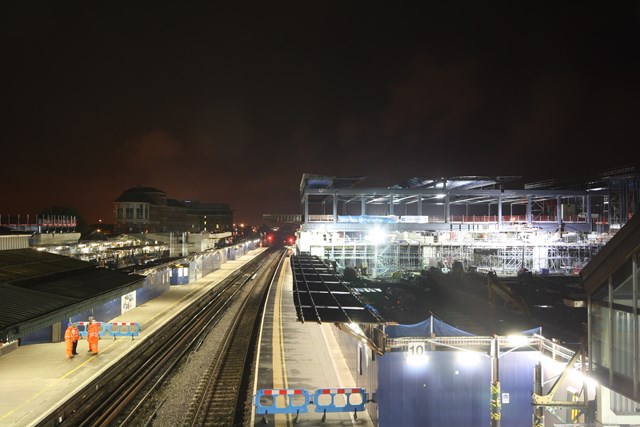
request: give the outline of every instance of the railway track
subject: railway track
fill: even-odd
[[[203,377],[200,386],[196,392],[185,422],[183,426],[240,426],[244,424],[245,406],[249,392],[249,376],[247,372],[250,366],[255,348],[256,335],[268,285],[272,280],[256,283],[247,298],[243,300],[241,307],[234,315],[231,326],[225,335],[218,356],[212,359],[212,363]],[[272,272],[261,277],[274,277],[277,268],[272,265]]]
[[[272,247],[226,278],[211,291],[204,293],[191,305],[176,315],[172,320],[129,352],[118,362],[51,413],[40,425],[100,426],[153,425],[163,401],[158,401],[157,396],[163,385],[173,377],[179,375],[183,366],[188,365],[192,355],[202,347],[210,335],[224,335],[223,344],[206,356],[210,363],[202,377],[202,393],[191,393],[195,399],[189,411],[184,411],[182,425],[234,425],[240,423],[250,401],[249,381],[254,351],[252,347],[269,285],[282,263],[285,252]],[[221,424],[217,420],[224,420]]]

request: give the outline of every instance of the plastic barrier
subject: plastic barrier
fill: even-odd
[[[117,336],[130,336],[133,341],[134,336],[138,336],[141,331],[140,323],[134,322],[110,322],[105,324],[108,326],[104,329],[105,335],[109,335],[113,336],[115,341]]]
[[[266,389],[258,390],[254,398],[254,405],[257,409],[257,413],[263,415],[263,423],[267,423],[266,415],[271,414],[289,414],[296,413],[296,417],[294,421],[297,422],[299,413],[304,413],[308,412],[308,404],[315,404],[315,412],[323,412],[322,421],[326,421],[326,412],[349,412],[354,411],[354,419],[358,420],[357,411],[364,411],[366,402],[368,404],[368,394],[364,388],[329,388],[327,389],[317,389],[313,396],[313,400],[310,399],[311,395],[306,389]],[[284,401],[284,405],[277,406],[277,396],[285,396]],[[344,404],[337,404],[336,397],[343,400]],[[300,399],[294,399],[293,396],[300,396]],[[353,403],[357,396],[359,402]],[[283,398],[278,401],[283,403]]]
[[[357,414],[358,410],[363,411],[367,402],[367,394],[365,388],[332,388],[328,389],[317,389],[314,394],[315,412],[323,412],[322,422],[326,421],[326,412],[347,412],[354,411],[354,419],[357,419]],[[343,396],[344,400],[344,405],[338,406],[336,404],[336,396]],[[354,395],[360,396],[359,403],[353,403],[351,399],[355,397]],[[329,396],[329,402],[323,402],[327,399],[320,399],[320,396]]]
[[[85,338],[86,339],[88,333],[87,329],[89,325],[89,322],[79,321],[74,323],[78,324],[77,325],[78,330],[81,338]],[[94,322],[96,323],[100,326],[100,330],[99,335],[103,337],[103,333],[104,327],[103,322]]]
[[[100,327],[100,331],[99,333],[100,337],[113,336],[114,341],[119,336],[131,336],[132,340],[141,332],[141,328],[138,322],[96,322]],[[87,328],[90,322],[77,322],[79,332],[81,337],[86,339],[87,335]]]
[[[267,424],[266,415],[270,414],[285,413],[296,413],[295,421],[297,422],[298,414],[308,412],[308,405],[310,402],[310,393],[304,389],[259,389],[254,397],[254,404],[257,409],[257,413],[263,415],[263,422]],[[277,401],[286,403],[286,406],[277,406]],[[285,396],[284,399],[277,399],[278,396]],[[298,396],[302,399],[294,399],[293,396]],[[268,399],[262,399],[267,395]],[[303,400],[298,403],[297,400]],[[270,404],[267,404],[270,399]]]

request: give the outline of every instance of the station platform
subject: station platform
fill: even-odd
[[[98,355],[89,354],[87,340],[81,340],[78,344],[79,355],[70,360],[65,359],[65,342],[25,345],[0,355],[0,426],[36,426],[63,401],[105,370],[156,329],[161,327],[180,309],[214,287],[230,274],[264,250],[260,247],[235,260],[227,261],[217,270],[190,284],[173,286],[164,294],[109,321],[114,322],[137,322],[141,328],[140,334],[134,338],[100,339]],[[290,265],[286,263],[284,270],[270,291],[267,313],[263,321],[256,389],[289,388],[356,387],[349,372],[329,325],[299,323],[296,318],[292,295],[292,281]],[[358,413],[357,421],[351,413],[331,413],[322,421],[322,414],[311,412],[299,416],[297,423],[304,426],[323,425],[373,425],[366,412]],[[269,425],[292,425],[292,414],[267,415]],[[263,416],[255,416],[254,425],[263,425]],[[162,425],[162,420],[157,419],[153,425]]]
[[[310,322],[300,323],[297,318],[293,295],[293,276],[290,263],[288,261],[270,292],[262,331],[256,389],[304,389],[312,393],[318,389],[358,388],[339,347],[334,332],[341,333],[333,324]],[[324,414],[316,412],[314,404],[308,406],[308,413],[295,414],[278,414],[266,416],[267,425],[284,426],[300,425],[305,426],[373,426],[374,424],[366,411],[358,412],[356,420],[353,412],[337,412],[327,413],[325,421],[321,421]],[[265,426],[263,417],[254,411],[254,426]]]

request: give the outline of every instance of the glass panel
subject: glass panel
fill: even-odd
[[[636,266],[635,264],[636,270],[636,307],[640,308],[640,253],[636,253]]]
[[[633,363],[633,337],[632,330],[634,318],[633,314],[616,310],[614,311],[613,326],[613,371],[631,379],[633,378],[633,373],[632,369]]]
[[[640,410],[640,404],[612,390],[610,393],[610,407],[613,412],[617,415],[637,415]]]
[[[632,265],[631,260],[627,260],[613,275],[614,303],[631,307],[633,306],[632,277]]]
[[[610,367],[610,363],[608,359],[608,352],[609,338],[608,334],[609,316],[609,308],[593,304],[592,309],[592,353],[591,355],[596,371],[598,366],[609,368]]]

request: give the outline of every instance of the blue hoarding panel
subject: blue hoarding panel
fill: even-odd
[[[52,341],[52,329],[51,325],[46,327],[26,336],[20,338],[20,345],[34,344],[43,343],[47,343]]]
[[[488,356],[465,357],[454,351],[427,351],[427,364],[419,365],[409,364],[404,352],[391,352],[377,358],[379,363],[377,400],[379,407],[379,426],[466,427],[488,425],[490,421],[490,406],[491,360]],[[533,368],[536,358],[536,352],[525,351],[503,354],[500,360],[500,373],[501,391],[508,401],[502,404],[502,425],[515,427],[531,425],[533,409],[531,402],[531,394],[533,386]]]
[[[202,264],[202,272],[204,276],[220,268],[223,260],[223,255],[221,251],[216,251],[215,253],[211,253],[203,255]]]
[[[143,282],[143,287],[138,289],[136,292],[137,305],[140,305],[157,297],[168,291],[170,287],[170,269],[151,272]]]
[[[466,426],[481,425],[489,420],[489,401],[490,367],[488,358],[478,358],[474,363],[458,361],[455,352],[428,352],[428,363],[419,366],[408,363],[403,352],[388,353],[379,358],[379,373],[378,396],[380,426]]]
[[[514,352],[503,354],[500,358],[500,377],[502,401],[502,415],[501,422],[503,426],[524,426],[528,427],[532,425],[533,408],[531,394],[533,390],[534,367],[539,357],[538,353],[526,351],[528,352]]]
[[[171,272],[170,285],[183,285],[189,283],[189,268],[188,264],[179,266],[172,268]]]

